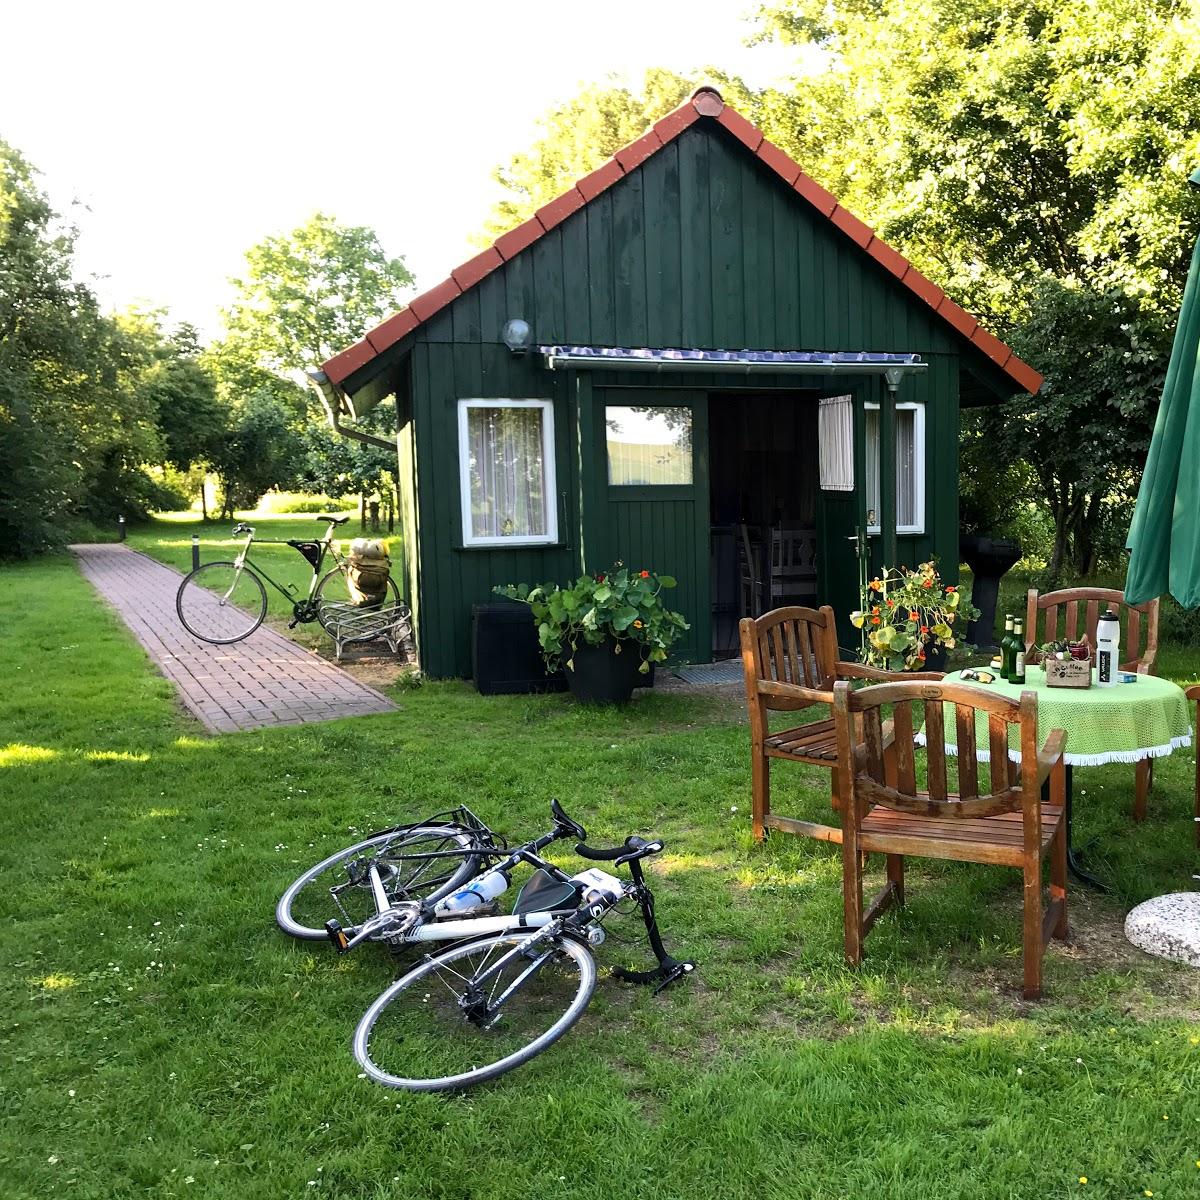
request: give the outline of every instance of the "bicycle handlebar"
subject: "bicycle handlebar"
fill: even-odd
[[[631,834],[621,846],[603,849],[588,846],[582,842],[577,843],[575,851],[583,858],[593,861],[611,861],[619,865],[659,853],[665,848],[661,840],[649,841]]]

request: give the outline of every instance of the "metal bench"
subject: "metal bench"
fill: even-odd
[[[333,602],[322,605],[321,623],[335,645],[335,660],[340,663],[343,649],[346,645],[384,639],[393,653],[399,653],[401,645],[411,637],[411,612],[407,604],[401,603],[379,607],[362,607],[346,602]]]

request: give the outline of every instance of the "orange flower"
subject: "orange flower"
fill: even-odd
[[[877,578],[870,582],[869,587],[870,590],[881,590],[881,581]]]
[[[872,618],[872,624],[877,625],[881,623],[881,619],[878,615]]]
[[[874,605],[871,610],[873,614],[879,614],[880,610],[878,605]]]
[[[929,627],[926,625],[922,625],[920,628],[920,632],[923,634],[929,634]]]
[[[643,627],[643,623],[640,619],[633,622],[634,628],[640,629]]]
[[[924,661],[926,657],[924,650],[918,652],[918,656],[917,656],[919,660]]]
[[[933,586],[933,582],[932,579],[927,579],[923,581],[922,587],[929,588]]]
[[[920,619],[920,615],[919,611],[914,609],[909,611],[909,619],[913,620],[915,621]]]
[[[643,570],[639,573],[641,578],[648,578],[651,573],[647,570]]]
[[[889,608],[894,607],[894,601],[890,599],[889,598],[886,602]]]
[[[956,586],[950,585],[945,588],[946,593],[952,593],[957,590]]]

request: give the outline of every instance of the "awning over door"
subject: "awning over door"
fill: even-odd
[[[765,373],[886,375],[890,371],[898,372],[897,376],[925,371],[928,365],[916,354],[860,352],[786,351],[742,349],[738,351],[659,348],[623,348],[571,345],[538,346],[547,369],[603,369],[660,372],[698,371],[743,374]]]

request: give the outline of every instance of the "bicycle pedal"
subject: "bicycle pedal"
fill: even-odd
[[[348,940],[345,933],[336,919],[330,919],[325,926],[326,935],[340,955],[348,950]]]

